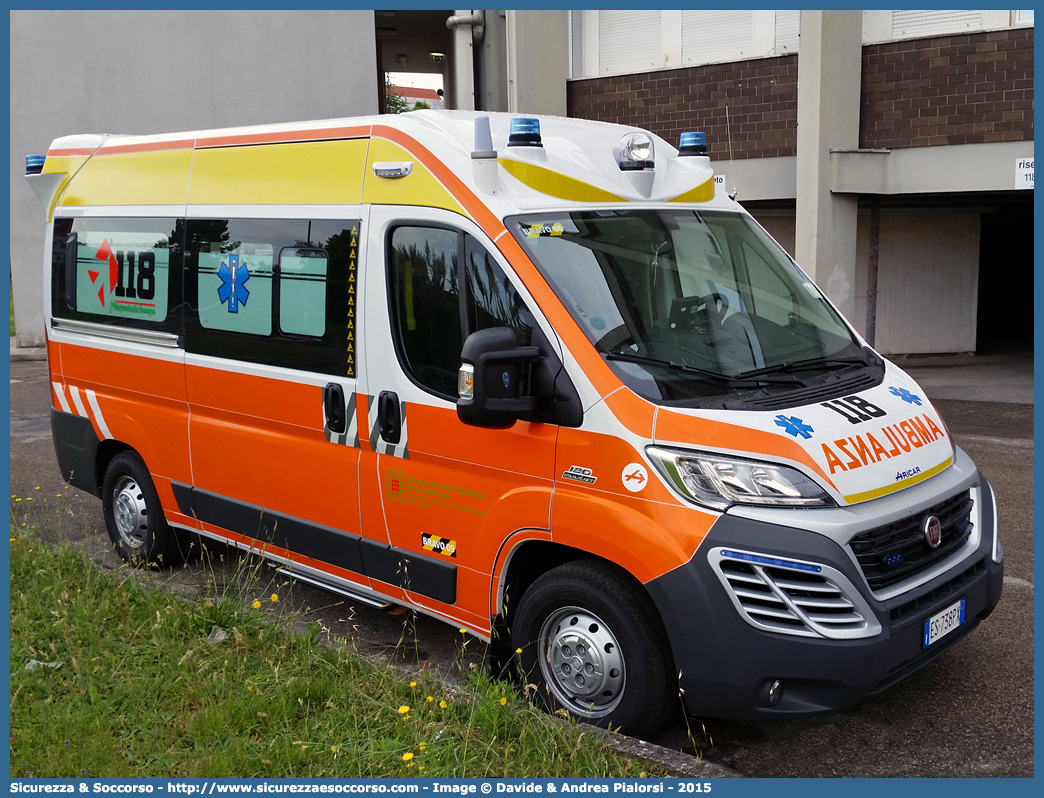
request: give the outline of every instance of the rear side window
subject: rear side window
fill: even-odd
[[[355,325],[359,220],[235,219],[212,219],[186,221],[185,269],[186,303],[186,347],[189,352],[351,377],[356,376],[358,333]]]
[[[55,219],[52,255],[54,289],[52,310],[56,317],[133,327],[167,330],[179,327],[174,311],[180,298],[180,282],[177,277],[181,256],[177,223],[171,218],[85,218]]]

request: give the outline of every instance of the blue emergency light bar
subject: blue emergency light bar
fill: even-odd
[[[707,154],[706,135],[704,132],[690,132],[681,133],[679,148],[679,157],[684,156],[702,156]]]
[[[515,118],[510,121],[508,146],[531,146],[542,147],[539,119],[533,118]]]
[[[26,155],[26,174],[41,174],[46,159],[46,155],[40,154],[35,155]]]

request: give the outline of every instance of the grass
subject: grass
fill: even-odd
[[[509,685],[472,672],[464,690],[448,688],[433,672],[412,676],[357,656],[350,644],[326,645],[319,629],[302,635],[274,597],[233,591],[187,601],[146,583],[133,570],[103,571],[71,544],[47,545],[34,537],[31,526],[11,532],[11,777],[502,777],[620,777],[664,774],[657,767],[620,757],[591,729],[554,722],[524,701]],[[228,637],[215,643],[215,627]]]

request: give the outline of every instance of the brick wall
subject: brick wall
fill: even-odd
[[[1033,27],[863,46],[859,147],[868,148],[899,148],[947,144],[1033,140]],[[725,109],[728,105],[733,155],[736,159],[795,155],[796,146],[798,55],[792,55],[739,62],[567,82],[567,115],[640,127],[661,135],[676,146],[681,131],[705,130],[711,157],[719,160],[729,157]]]
[[[681,132],[695,130],[706,131],[709,153],[713,159],[727,159],[729,155],[726,115],[727,105],[733,155],[736,159],[793,155],[796,151],[797,85],[797,55],[790,55],[739,62],[567,82],[567,113],[570,117],[591,119],[639,127],[658,134],[676,146]]]
[[[862,56],[862,84],[860,126],[860,148],[895,148],[987,142],[1033,140],[1033,27],[864,46]]]

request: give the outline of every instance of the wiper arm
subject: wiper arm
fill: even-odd
[[[605,354],[606,360],[612,360],[628,362],[644,365],[652,365],[704,376],[731,387],[744,386],[755,387],[766,384],[803,384],[795,377],[768,378],[760,377],[749,378],[745,375],[729,375],[676,362],[646,357],[629,353],[616,351]]]
[[[863,358],[857,356],[843,357],[822,357],[790,362],[785,362],[776,365],[745,371],[734,376],[738,379],[751,378],[766,375],[799,371],[814,368],[835,366],[844,367],[855,365],[869,365]]]

